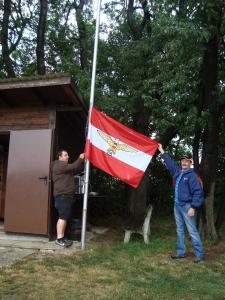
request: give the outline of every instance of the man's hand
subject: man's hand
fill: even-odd
[[[195,209],[194,208],[190,208],[188,211],[188,215],[189,217],[193,217],[195,214]]]
[[[84,158],[84,153],[81,153],[79,156],[79,158],[84,159],[85,157]]]
[[[159,143],[158,146],[158,150],[162,153],[160,154],[164,154],[164,148],[163,150],[162,144]]]

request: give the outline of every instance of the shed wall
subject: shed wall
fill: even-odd
[[[50,120],[49,115],[49,110],[46,108],[35,106],[37,107],[33,107],[11,108],[0,108],[0,130],[3,131],[15,130],[34,129],[48,129],[49,127]]]

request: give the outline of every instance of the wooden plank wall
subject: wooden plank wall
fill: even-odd
[[[39,107],[34,107],[30,106],[32,107],[8,108],[0,108],[0,130],[3,131],[14,130],[37,129],[44,129],[49,128],[50,122],[49,115],[49,111],[47,108]]]

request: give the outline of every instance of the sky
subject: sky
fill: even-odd
[[[105,3],[110,2],[109,0],[100,0],[101,2],[100,19],[100,25],[103,24],[109,25],[110,22],[106,15],[103,11],[103,7]],[[96,18],[97,12],[97,5],[99,0],[93,0],[94,12],[94,18]],[[108,35],[109,34],[105,32],[101,32],[100,30],[99,35],[100,39],[104,39],[103,40],[107,39]]]
[[[99,0],[93,0],[94,10],[94,15],[96,18],[97,8],[97,4]],[[100,22],[104,21],[105,19],[106,21],[106,18],[103,12],[103,10],[101,10],[100,15]],[[101,7],[103,7],[104,3],[106,3],[110,1],[108,0],[100,0],[101,2]]]

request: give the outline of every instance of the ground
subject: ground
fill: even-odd
[[[117,226],[115,221],[110,220],[101,226],[108,224],[110,228],[105,234],[97,235],[88,243],[85,251],[66,255],[44,254],[36,253],[26,257],[10,266],[0,269],[0,299],[106,299],[124,300],[149,299],[180,299],[189,300],[202,299],[225,299],[225,236],[216,244],[204,241],[204,245],[206,254],[204,262],[193,264],[193,250],[189,240],[187,238],[188,258],[181,261],[171,261],[170,254],[174,251],[176,244],[175,226],[171,217],[153,221],[152,228],[152,233],[149,245],[144,244],[141,236],[134,236],[129,244],[123,245],[123,229]]]

